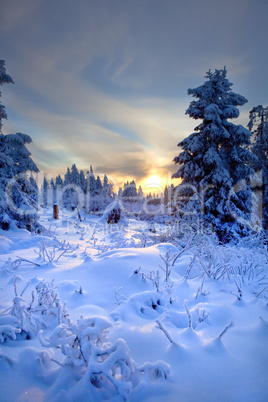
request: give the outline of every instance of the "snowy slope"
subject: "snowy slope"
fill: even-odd
[[[51,220],[51,210],[43,211],[41,222],[54,233],[53,237],[32,235],[23,230],[0,233],[1,267],[0,333],[2,337],[0,348],[0,401],[93,400],[124,400],[124,394],[128,400],[161,401],[266,401],[268,392],[268,350],[267,346],[268,330],[268,312],[265,285],[267,270],[267,251],[254,247],[220,247],[205,239],[194,242],[183,252],[186,242],[158,243],[159,237],[166,229],[156,224],[156,233],[152,233],[144,222],[129,220],[127,226],[114,225],[109,227],[94,216],[87,215],[82,223],[77,220],[75,214],[68,213],[58,221]],[[110,323],[104,349],[117,344],[117,339],[123,339],[128,349],[129,365],[134,367],[125,384],[119,371],[114,377],[120,386],[117,390],[112,384],[96,387],[76,366],[66,365],[66,358],[61,349],[42,345],[37,332],[42,329],[42,338],[45,345],[59,322],[58,310],[61,315],[61,325],[65,326],[67,314],[70,321],[75,324],[80,317],[105,317]],[[11,315],[15,290],[19,296],[29,281],[32,280],[22,296],[23,314],[29,314],[29,304],[36,308],[38,298],[35,287],[43,280],[53,288],[52,292],[60,305],[60,310],[53,306],[45,311],[32,313],[36,327],[28,340],[17,331],[9,336],[7,325],[18,330],[21,325]],[[166,278],[165,265],[169,270],[168,282]],[[32,291],[36,297],[32,303]],[[118,357],[120,347],[115,351]]]

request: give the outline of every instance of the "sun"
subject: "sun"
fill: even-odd
[[[152,175],[146,179],[146,184],[150,186],[157,186],[161,185],[161,179],[158,175],[154,174],[155,175]]]
[[[156,174],[154,174],[145,179],[143,184],[142,187],[145,193],[161,193],[163,190],[163,186],[161,177]]]

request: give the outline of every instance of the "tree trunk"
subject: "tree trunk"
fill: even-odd
[[[58,205],[53,205],[53,218],[55,219],[59,219],[59,214]]]

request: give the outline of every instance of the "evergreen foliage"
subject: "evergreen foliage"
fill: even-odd
[[[262,206],[262,226],[264,230],[268,230],[268,107],[264,107],[261,105],[256,106],[250,111],[249,118],[250,118],[248,126],[253,136],[253,140],[252,151],[256,158],[253,165],[256,170],[261,172],[261,179],[262,183],[261,188],[262,198],[261,202]]]
[[[14,83],[12,79],[6,72],[5,66],[5,62],[4,60],[0,60],[0,85],[2,85],[5,83]],[[5,106],[0,103],[0,133],[2,133],[2,119],[7,119],[7,114],[5,108]],[[0,92],[0,99],[1,97],[1,90]]]
[[[35,209],[37,201],[33,199],[33,194],[37,192],[28,177],[27,171],[38,172],[38,168],[31,158],[31,154],[25,144],[29,144],[33,141],[29,136],[21,133],[11,134],[5,135],[0,132],[0,227],[3,229],[9,229],[12,224],[20,228],[25,228],[31,231],[41,229],[37,222],[38,217]],[[12,78],[6,72],[5,67],[5,63],[2,59],[0,62],[0,85],[7,83],[13,83]],[[2,128],[2,119],[7,117],[4,105],[0,105],[0,131]]]
[[[130,182],[124,183],[124,187],[122,195],[123,198],[128,199],[128,201],[135,201],[137,200],[139,196],[137,191],[136,184],[134,180],[133,180]]]
[[[240,115],[237,106],[243,106],[247,101],[244,97],[231,91],[231,84],[226,77],[227,71],[226,68],[213,72],[209,71],[205,77],[205,83],[199,87],[188,90],[188,94],[196,98],[190,105],[186,112],[192,118],[202,120],[193,133],[177,145],[183,149],[179,156],[174,158],[174,162],[181,165],[178,171],[172,178],[180,178],[184,181],[178,186],[179,196],[186,205],[184,211],[196,213],[196,218],[201,217],[206,224],[210,223],[222,242],[226,242],[237,236],[242,236],[248,234],[248,228],[242,223],[246,221],[251,205],[251,190],[249,184],[249,178],[253,171],[250,165],[254,159],[253,154],[247,148],[250,144],[251,133],[243,126],[230,123],[228,119],[236,118]]]

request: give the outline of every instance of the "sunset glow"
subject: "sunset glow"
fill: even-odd
[[[165,180],[164,180],[159,176],[156,174],[154,174],[146,178],[142,184],[142,186],[144,193],[154,193],[159,194],[163,192],[164,190],[165,184]]]

